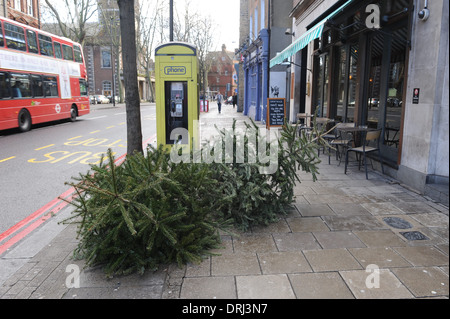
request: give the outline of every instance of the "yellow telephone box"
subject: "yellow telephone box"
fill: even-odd
[[[190,44],[181,42],[171,42],[158,46],[155,50],[156,103],[157,143],[164,146],[170,150],[174,144],[188,145],[192,150],[193,146],[199,144],[198,138],[199,102],[199,66],[196,47]]]

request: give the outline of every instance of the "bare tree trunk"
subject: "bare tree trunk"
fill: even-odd
[[[135,12],[134,0],[118,0],[120,16],[120,22],[122,45],[123,72],[125,85],[125,97],[127,120],[127,154],[131,155],[136,152],[143,153],[141,120],[140,107],[140,99],[138,85],[136,42],[136,35]]]

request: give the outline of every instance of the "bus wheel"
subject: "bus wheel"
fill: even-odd
[[[31,128],[31,123],[32,125],[30,113],[25,109],[22,109],[19,113],[18,117],[18,121],[19,129],[21,132],[26,132],[30,130]]]
[[[76,106],[73,105],[71,108],[70,115],[70,120],[73,122],[75,122],[77,117],[78,113]]]

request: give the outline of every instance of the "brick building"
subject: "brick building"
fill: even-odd
[[[39,0],[9,0],[3,1],[0,1],[0,15],[24,24],[40,29],[40,4]]]
[[[222,45],[222,51],[210,52],[208,55],[207,59],[211,61],[211,67],[208,73],[208,78],[209,94],[213,96],[219,92],[225,97],[231,96],[233,92],[237,92],[237,73],[234,65],[238,62],[234,60],[234,52],[227,51],[225,45]]]

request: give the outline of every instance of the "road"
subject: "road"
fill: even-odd
[[[118,158],[126,153],[126,119],[125,106],[121,104],[115,107],[111,105],[97,106],[92,106],[90,115],[79,117],[76,122],[57,122],[35,127],[30,131],[25,133],[19,133],[15,131],[0,131],[0,241],[5,240],[7,231],[15,227],[22,221],[31,221],[33,217],[56,207],[51,207],[55,200],[71,188],[64,183],[70,181],[81,173],[87,173],[90,169],[89,164],[96,164],[110,147]],[[141,113],[143,136],[143,142],[152,143],[156,141],[156,109],[155,104],[143,103],[141,107]]]

